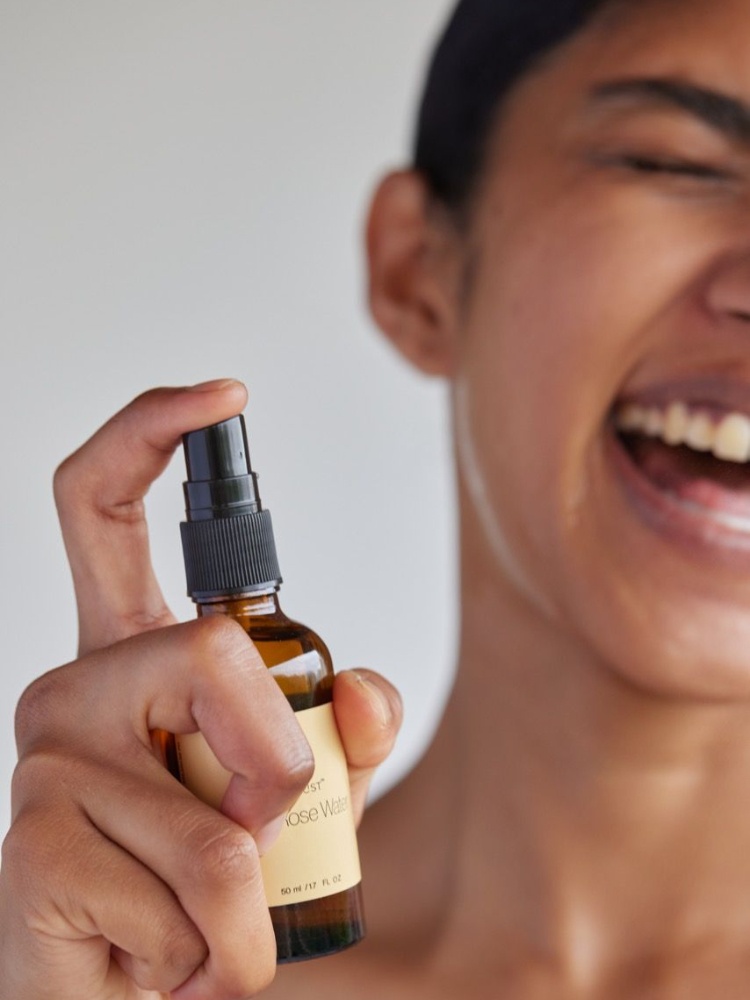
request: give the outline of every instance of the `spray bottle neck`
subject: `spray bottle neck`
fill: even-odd
[[[280,619],[286,620],[279,603],[278,588],[262,594],[247,595],[240,597],[227,597],[222,599],[205,602],[196,602],[199,617],[210,617],[216,615],[227,616],[239,622],[247,632],[251,631],[251,623],[259,620]]]

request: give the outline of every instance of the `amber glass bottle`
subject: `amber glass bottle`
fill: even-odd
[[[358,860],[344,756],[335,727],[332,705],[333,668],[327,646],[312,630],[289,619],[280,609],[277,590],[281,582],[269,512],[261,507],[256,478],[250,467],[244,423],[242,416],[184,436],[189,481],[185,483],[187,522],[181,525],[189,591],[201,616],[227,614],[242,625],[296,713],[316,758],[316,772],[302,796],[287,814],[280,839],[262,860],[264,880],[280,963],[323,956],[353,945],[365,935]],[[215,806],[220,799],[227,779],[200,734],[170,740],[167,755],[170,767],[187,786]]]

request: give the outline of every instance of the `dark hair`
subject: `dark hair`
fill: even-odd
[[[584,26],[593,14],[612,0],[460,0],[437,46],[428,74],[417,124],[414,158],[414,166],[423,174],[436,198],[459,213],[468,206],[482,168],[486,146],[502,100],[513,84],[545,54]]]

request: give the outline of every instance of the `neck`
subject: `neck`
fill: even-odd
[[[486,947],[503,925],[513,951],[553,955],[580,988],[601,980],[603,971],[619,964],[675,955],[719,939],[745,950],[747,898],[750,893],[750,814],[744,805],[750,781],[750,705],[670,700],[634,687],[508,583],[488,559],[480,538],[474,548],[464,533],[463,613],[460,665],[452,719],[463,764],[461,780],[465,821],[457,859],[462,871],[456,920]],[[500,913],[487,914],[491,901],[504,900]]]

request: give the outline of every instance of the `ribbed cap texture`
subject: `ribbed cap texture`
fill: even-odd
[[[263,510],[256,513],[213,520],[185,522],[180,525],[189,596],[194,597],[214,597],[258,589],[265,585],[272,586],[282,582],[276,553],[270,511]]]

